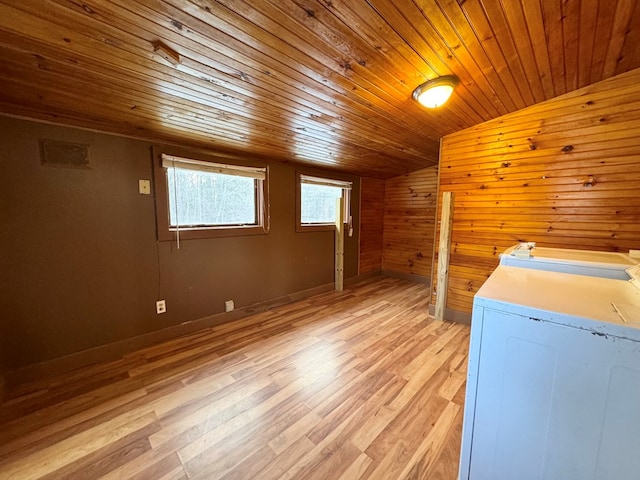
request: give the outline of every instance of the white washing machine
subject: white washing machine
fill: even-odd
[[[474,297],[459,480],[638,480],[640,472],[640,266],[629,268],[629,281],[509,266],[503,264],[498,267]]]
[[[522,243],[509,248],[500,255],[500,264],[519,267],[601,277],[627,280],[629,277],[625,271],[629,268],[640,263],[640,251],[635,250],[628,253],[594,251],[539,247],[534,243]]]

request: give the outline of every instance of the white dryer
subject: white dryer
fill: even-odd
[[[582,250],[540,247],[533,243],[522,243],[509,248],[500,255],[500,264],[517,267],[552,271],[626,280],[630,279],[625,270],[640,263],[640,256],[631,256],[631,253],[609,252]],[[633,251],[635,255],[640,255],[637,251]]]
[[[606,480],[638,480],[640,473],[640,266],[629,269],[632,280],[620,280],[503,265],[499,266],[476,294],[473,308],[467,385],[459,476],[459,480],[573,480],[583,479]]]

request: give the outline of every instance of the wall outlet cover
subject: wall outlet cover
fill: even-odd
[[[157,314],[161,314],[166,312],[166,304],[165,300],[160,300],[156,302],[156,310]]]
[[[229,301],[225,301],[225,312],[230,312],[234,310],[234,301],[232,300],[227,300]]]
[[[139,193],[142,194],[146,195],[150,195],[151,191],[151,187],[150,180],[143,179],[139,179]]]

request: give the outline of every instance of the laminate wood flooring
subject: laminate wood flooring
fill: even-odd
[[[378,277],[337,292],[330,292],[255,314],[251,316],[132,353],[116,361],[96,365],[56,378],[10,389],[0,407],[0,479],[142,479],[165,480],[197,479],[412,480],[455,480],[457,473],[468,346],[469,326],[435,321],[427,315],[429,288],[393,278]]]

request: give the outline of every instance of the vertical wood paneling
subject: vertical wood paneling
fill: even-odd
[[[499,253],[509,246],[521,241],[535,241],[541,246],[612,251],[624,251],[640,247],[640,141],[640,71],[636,70],[445,137],[442,142],[440,191],[454,191],[456,195],[447,298],[447,308],[461,312],[470,313],[473,296],[497,265]]]
[[[619,62],[623,57],[622,52],[629,30],[629,26],[633,17],[634,9],[636,5],[636,0],[618,0],[613,22],[612,32],[605,57],[603,75],[605,79],[618,72]]]
[[[562,22],[562,11],[561,4],[554,0],[542,0],[542,12],[548,53],[552,78],[554,83],[554,90],[556,96],[566,92],[564,57],[564,46]]]
[[[469,2],[462,4],[459,2],[451,2],[451,8],[463,9],[464,14],[474,32],[480,44],[490,59],[493,59],[492,66],[493,70],[499,74],[499,78],[509,93],[510,98],[515,110],[526,107],[526,103],[521,93],[521,82],[516,81],[516,73],[512,72],[493,30],[493,27],[486,15],[480,2]]]
[[[594,44],[593,57],[593,64],[591,72],[591,79],[589,83],[595,83],[604,78],[603,73],[604,64],[607,51],[611,38],[614,18],[617,6],[617,2],[606,2],[599,7],[595,37],[599,40]]]
[[[517,2],[503,2],[502,7],[511,31],[511,35],[516,41],[516,48],[521,62],[523,66],[534,97],[538,102],[545,98],[545,92],[543,83],[544,75],[539,71],[533,46],[531,42],[531,35],[529,32],[529,26],[520,6]]]
[[[335,291],[343,291],[344,277],[344,220],[345,222],[344,213],[344,199],[341,197],[336,200],[335,208],[336,210],[335,229]]]
[[[597,29],[598,18],[600,17],[599,6],[601,2],[597,0],[582,0],[580,7],[580,27],[579,25],[580,38],[578,56],[578,87],[588,86],[591,82],[591,73],[593,69],[593,59],[595,35],[588,35],[588,32],[596,33]]]
[[[431,274],[437,183],[437,167],[431,167],[387,180],[385,184],[383,270],[428,278]]]
[[[640,28],[630,22],[629,26],[625,32],[625,39],[623,51],[626,51],[626,54],[622,54],[618,57],[616,73],[619,73],[627,71],[640,59],[640,52],[637,47],[640,41]],[[631,15],[631,18],[638,18],[640,15],[640,3],[634,1],[634,9]],[[629,49],[632,45],[636,48]]]
[[[532,2],[528,0],[521,1],[523,10],[524,20],[528,28],[533,53],[539,74],[543,89],[545,93],[545,98],[553,98],[555,94],[549,56],[547,47],[546,32],[543,20],[542,7],[539,2]]]
[[[440,222],[439,220],[440,235],[438,241],[439,245],[437,269],[437,283],[442,286],[444,291],[448,282],[448,271],[450,255],[451,234],[453,223],[454,196],[453,192],[448,191],[442,193],[442,204]],[[436,320],[443,320],[446,306],[446,295],[439,295],[435,307],[435,316]]]
[[[361,216],[359,270],[359,275],[380,271],[382,266],[383,229],[384,227],[384,200],[385,184],[384,180],[367,177],[361,177]]]
[[[580,41],[580,4],[578,0],[568,0],[562,3],[562,18],[565,60],[565,78],[567,91],[575,90],[578,86],[578,53]]]

